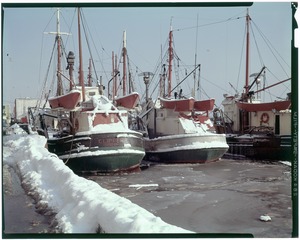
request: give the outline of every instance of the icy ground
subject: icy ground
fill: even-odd
[[[75,175],[55,154],[49,153],[45,146],[47,141],[44,137],[37,135],[26,135],[17,125],[13,125],[13,130],[14,134],[3,137],[3,164],[12,167],[17,172],[28,195],[30,195],[37,201],[36,205],[39,209],[43,208],[47,211],[56,213],[55,217],[59,228],[64,233],[93,233],[97,232],[114,233],[192,233],[192,232],[173,225],[168,224],[156,216],[125,198],[121,197],[90,180]]]

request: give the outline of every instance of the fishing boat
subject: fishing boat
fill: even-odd
[[[251,19],[247,9],[246,22],[246,70],[245,91],[241,94],[229,95],[224,93],[224,99],[222,103],[224,110],[214,109],[215,123],[215,127],[219,133],[225,133],[229,147],[227,154],[228,157],[257,159],[270,160],[290,160],[291,154],[291,103],[290,94],[287,95],[286,99],[277,101],[263,102],[260,99],[259,93],[265,90],[291,80],[289,78],[274,84],[267,87],[261,87],[261,78],[265,78],[265,66],[263,66],[259,73],[249,75],[249,26]],[[249,83],[250,77],[254,78],[252,84]],[[256,91],[251,89],[256,86]]]
[[[76,173],[108,173],[138,169],[145,152],[143,145],[142,133],[128,129],[128,112],[117,108],[103,93],[103,85],[91,86],[90,80],[86,87],[83,76],[80,28],[81,10],[78,8],[78,26],[79,48],[79,83],[75,88],[80,94],[78,103],[73,102],[73,108],[63,107],[56,108],[56,117],[58,120],[59,131],[50,135],[44,127],[45,134],[48,138],[47,145],[50,152],[57,154],[60,159]],[[67,59],[70,78],[70,83],[73,83],[74,54],[70,52]],[[60,39],[59,27],[56,38]],[[57,21],[59,24],[59,13]]]
[[[151,74],[149,72],[144,73],[144,81],[146,85],[146,98],[147,104],[144,113],[139,116],[146,124],[148,136],[144,138],[144,143],[146,154],[145,160],[153,162],[168,163],[203,163],[215,161],[222,157],[224,153],[229,149],[224,134],[217,134],[210,131],[207,127],[206,123],[201,122],[197,116],[196,112],[210,110],[212,106],[208,106],[213,101],[204,101],[203,105],[192,97],[184,97],[181,90],[174,94],[174,98],[171,97],[172,91],[172,65],[173,47],[172,43],[173,33],[172,28],[169,33],[168,63],[168,86],[167,94],[164,94],[165,89],[160,89],[161,96],[153,102],[148,97],[148,85]],[[165,79],[160,77],[160,86],[164,86]],[[161,76],[166,76],[167,74],[163,73]],[[200,67],[199,64],[194,71]],[[164,73],[166,70],[164,66]]]
[[[177,111],[172,108],[166,108],[161,103],[161,99],[158,99],[147,115],[148,126],[147,126],[149,137],[144,138],[144,142],[146,154],[146,158],[148,161],[168,163],[204,163],[218,160],[226,152],[228,148],[224,134],[217,134],[209,132],[205,124],[198,124],[191,118],[183,117],[182,114],[191,116],[192,111],[183,111],[181,110]]]
[[[48,150],[56,154],[75,172],[114,172],[138,168],[141,161],[145,154],[143,146],[142,134],[128,129],[127,117],[128,117],[127,111],[118,110],[111,102],[108,98],[103,95],[94,94],[90,100],[83,102],[80,111],[71,111],[65,121],[71,120],[71,125],[65,125],[64,131],[60,132],[52,137],[48,139]],[[94,93],[98,92],[97,87]]]

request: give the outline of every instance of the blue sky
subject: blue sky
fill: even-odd
[[[120,56],[121,52],[123,30],[127,31],[127,49],[136,88],[142,95],[144,91],[143,79],[139,75],[142,71],[155,72],[160,60],[161,50],[165,51],[165,46],[172,21],[175,50],[180,60],[178,74],[179,81],[192,69],[195,61],[195,53],[197,53],[197,64],[201,64],[200,82],[202,98],[215,98],[218,106],[221,102],[224,93],[234,94],[235,90],[230,86],[229,82],[241,93],[245,80],[244,40],[246,7],[146,7],[125,7],[121,8],[82,8],[87,27],[91,33],[89,40],[95,62],[98,79],[101,74],[105,87],[111,77],[112,61],[111,56],[113,51]],[[3,37],[3,104],[13,104],[15,98],[27,97],[39,98],[45,78],[54,41],[54,35],[43,34],[45,32],[56,31],[56,8],[4,8]],[[251,53],[250,74],[258,72],[264,64],[268,68],[266,85],[270,85],[291,76],[291,49],[292,27],[291,23],[292,15],[291,4],[286,2],[257,3],[249,7],[249,13],[252,19],[251,27]],[[77,20],[74,8],[61,8],[61,31],[73,33],[70,37],[63,36],[66,52],[74,51],[78,62],[77,27]],[[266,101],[275,100],[279,97],[285,98],[287,92],[291,91],[290,82],[272,89],[272,96],[267,91],[263,96]],[[193,84],[193,79],[187,79],[182,85],[185,94],[189,97]],[[83,39],[84,70],[87,72],[89,52]],[[263,33],[265,38],[271,43],[272,47],[268,47],[258,31]],[[152,92],[158,79],[154,78],[150,88]],[[51,76],[47,84],[52,81],[55,70],[50,70]],[[176,86],[176,77],[173,76],[173,86]],[[152,97],[157,98],[157,90]],[[198,32],[196,31],[197,21],[198,15]],[[279,60],[281,65],[277,64],[276,58]],[[277,54],[275,58],[272,53]]]

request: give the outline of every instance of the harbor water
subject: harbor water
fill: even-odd
[[[255,237],[263,238],[268,237],[291,237],[292,229],[291,173],[291,167],[278,162],[257,162],[246,160],[240,160],[220,159],[222,160],[206,164],[193,164],[151,165],[147,168],[139,172],[110,176],[89,176],[88,179],[95,181],[103,187],[124,197],[146,209],[166,222],[199,233],[212,233],[216,234],[225,233],[238,233],[251,234]],[[269,216],[271,221],[265,222],[261,220],[261,216]]]

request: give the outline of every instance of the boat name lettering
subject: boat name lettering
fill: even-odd
[[[105,146],[114,146],[120,143],[120,139],[116,138],[107,138],[105,139],[100,139],[99,138],[98,143]]]

